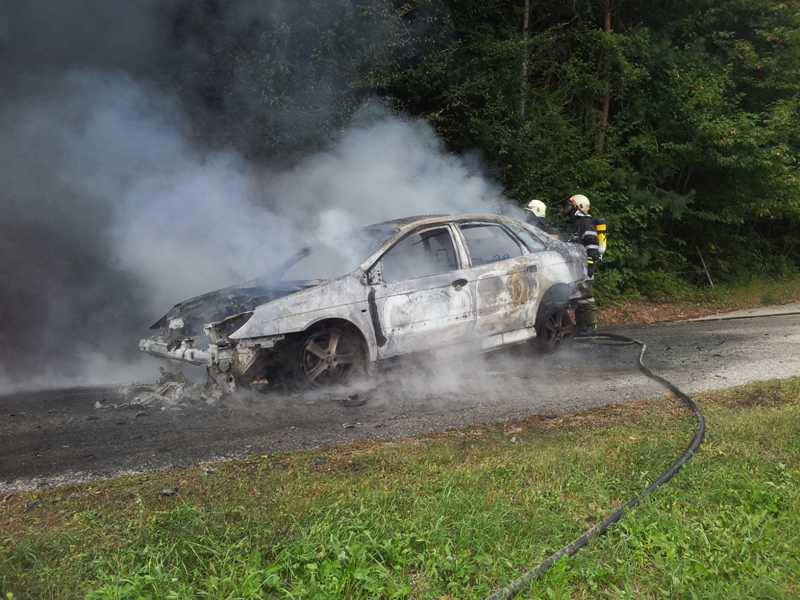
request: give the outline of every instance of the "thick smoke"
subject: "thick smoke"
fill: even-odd
[[[447,155],[427,124],[390,115],[376,102],[367,102],[334,144],[287,169],[248,161],[238,148],[198,143],[193,135],[192,108],[159,77],[164,65],[178,65],[186,53],[170,47],[170,26],[180,3],[149,0],[121,3],[86,3],[41,0],[0,6],[0,204],[0,392],[24,387],[59,386],[155,378],[157,362],[140,357],[136,343],[154,321],[179,300],[262,274],[266,267],[301,242],[324,238],[353,226],[418,213],[461,212],[492,209],[498,201],[499,191],[463,160]],[[265,9],[241,1],[239,17],[253,20]]]

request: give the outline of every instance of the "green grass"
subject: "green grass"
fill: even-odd
[[[669,275],[653,273],[651,279],[660,283],[649,287],[647,294],[627,290],[623,292],[613,291],[613,281],[603,283],[602,272],[598,277],[595,288],[595,297],[598,303],[600,326],[611,326],[623,323],[650,323],[660,321],[676,320],[729,311],[756,307],[787,304],[800,301],[800,277],[787,277],[779,280],[760,278],[754,278],[734,285],[692,286]]]
[[[558,419],[532,418],[405,439],[364,441],[348,445],[274,455],[257,455],[248,460],[15,494],[0,501],[0,598],[180,599],[295,598],[484,598],[523,574],[636,494],[680,456],[694,433],[694,416],[672,397],[654,401],[612,405]],[[519,594],[518,598],[800,598],[800,451],[800,379],[759,384],[696,397],[707,417],[708,435],[698,454],[672,479],[571,559],[564,559]],[[178,486],[177,495],[160,495],[163,486]]]
[[[660,270],[647,271],[637,275],[638,285],[619,286],[619,276],[612,271],[605,271],[601,268],[597,275],[594,289],[597,300],[606,305],[635,304],[649,301],[660,302],[667,301],[688,302],[704,306],[714,307],[720,310],[765,305],[783,304],[800,300],[800,275],[790,275],[773,277],[743,272],[737,281],[727,282],[717,281],[713,287],[708,284],[705,278],[693,283],[672,272]]]

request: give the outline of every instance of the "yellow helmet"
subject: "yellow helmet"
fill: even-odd
[[[529,202],[526,207],[526,210],[528,210],[538,217],[545,217],[546,211],[546,206],[541,200],[535,199]]]

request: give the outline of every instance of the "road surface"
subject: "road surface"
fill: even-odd
[[[346,393],[249,394],[215,401],[187,398],[177,401],[154,401],[146,405],[126,404],[117,387],[35,391],[0,396],[0,493],[70,482],[191,465],[254,454],[340,443],[366,437],[395,437],[460,426],[501,421],[532,414],[564,414],[602,404],[664,395],[665,390],[646,378],[635,368],[639,347],[614,347],[577,344],[572,352],[544,357],[519,347],[485,355],[401,363],[380,373],[367,387]],[[800,374],[800,305],[792,305],[683,322],[617,328],[609,330],[647,343],[644,361],[648,367],[689,394]]]

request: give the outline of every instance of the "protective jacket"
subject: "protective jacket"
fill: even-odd
[[[588,214],[578,209],[573,212],[568,230],[569,238],[570,242],[582,244],[586,249],[588,261],[588,274],[589,278],[593,278],[595,273],[596,263],[599,259],[599,248],[598,237],[595,223],[593,218]]]

